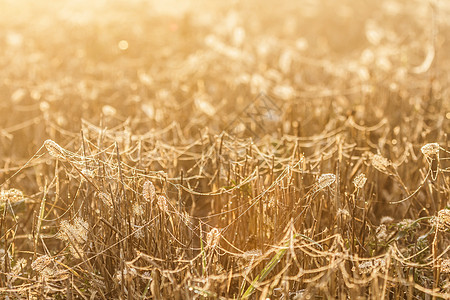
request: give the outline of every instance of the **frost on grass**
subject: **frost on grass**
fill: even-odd
[[[138,274],[135,268],[131,268],[127,266],[122,270],[117,270],[115,274],[115,278],[117,282],[119,285],[123,283],[123,279],[125,279],[126,282],[129,282],[135,278]]]
[[[388,236],[387,228],[385,224],[380,224],[376,229],[376,238],[380,241],[385,242],[387,240]]]
[[[378,291],[395,298],[409,292],[398,279],[407,278],[410,268],[417,270],[410,298],[442,296],[446,282],[433,288],[432,251],[440,258],[447,259],[445,234],[439,233],[435,249],[426,246],[428,227],[424,226],[423,209],[446,201],[448,165],[447,145],[441,136],[450,117],[446,101],[428,103],[426,77],[414,78],[417,88],[412,89],[404,61],[417,60],[421,50],[411,44],[397,44],[393,21],[410,21],[407,16],[417,16],[398,0],[383,0],[381,4],[394,3],[403,14],[394,20],[370,19],[374,12],[359,6],[308,7],[305,18],[314,23],[338,12],[343,17],[329,34],[345,34],[344,18],[353,19],[355,43],[321,36],[321,32],[307,32],[299,39],[297,30],[305,25],[292,5],[260,13],[257,7],[251,16],[227,4],[213,15],[203,9],[201,18],[165,18],[162,25],[135,14],[137,1],[120,1],[125,5],[98,7],[103,12],[90,20],[87,29],[102,24],[110,26],[99,48],[85,50],[92,38],[81,19],[75,39],[64,26],[54,26],[58,34],[50,36],[49,44],[63,44],[66,38],[74,44],[75,53],[66,47],[35,47],[32,34],[14,22],[14,32],[28,39],[26,52],[8,48],[3,54],[14,70],[4,100],[12,103],[6,110],[0,135],[3,153],[3,181],[29,160],[34,145],[42,145],[42,133],[49,137],[42,148],[47,160],[36,156],[2,188],[0,206],[21,200],[24,194],[9,187],[21,188],[28,200],[3,216],[1,229],[8,243],[0,253],[4,273],[25,269],[18,279],[7,281],[0,291],[24,289],[29,295],[18,294],[15,298],[64,298],[69,294],[85,298],[145,298],[162,299],[208,297],[236,298],[253,289],[246,299],[308,298],[347,295],[363,296]],[[70,270],[71,279],[66,282],[39,282],[41,275],[48,276],[58,267]],[[137,15],[131,31],[108,23],[104,16],[125,17]],[[392,264],[386,262],[387,275],[380,272],[385,260],[375,260],[388,251],[390,239],[407,259],[392,254]],[[431,209],[436,231],[448,228],[448,213]],[[445,96],[447,85],[442,76],[433,81],[432,89]],[[154,42],[166,45],[149,56],[139,54]],[[443,260],[439,262],[441,274],[447,277],[450,263]],[[88,72],[73,72],[81,60],[88,63]],[[434,182],[424,180],[427,171],[442,175]],[[34,261],[28,259],[36,253],[49,254]],[[27,72],[28,57],[37,71]],[[164,182],[156,183],[158,172],[164,172]],[[37,13],[33,24],[43,27]],[[85,218],[62,221],[70,215]],[[130,47],[117,50],[117,42]],[[399,205],[385,204],[402,198]],[[410,22],[412,30],[424,28]],[[355,47],[362,53],[360,57],[351,51]],[[405,197],[408,188],[417,192]],[[149,39],[138,39],[143,31]],[[200,254],[201,241],[206,252]],[[54,57],[50,64],[45,57]]]
[[[43,255],[36,258],[31,265],[32,269],[38,272],[42,272],[45,268],[47,268],[53,263],[53,259],[49,256],[47,255]]]
[[[387,168],[389,167],[391,163],[390,164],[389,160],[382,156],[377,154],[376,154],[371,157],[371,162],[373,167],[377,169],[378,171],[386,173],[387,172]]]
[[[65,150],[59,145],[57,143],[50,139],[49,139],[44,142],[44,146],[45,146],[48,152],[52,157],[62,160],[66,160]]]
[[[438,143],[429,143],[421,147],[421,151],[425,157],[430,157],[434,155],[438,155],[439,153],[439,149],[440,147]]]
[[[5,190],[1,190],[0,193],[0,204],[4,202],[16,203],[24,198],[24,196],[23,192],[17,189],[13,188],[11,189]]]
[[[440,231],[446,231],[450,229],[450,209],[443,209],[438,212],[437,216],[432,217],[430,220],[430,224],[435,227]]]
[[[362,189],[364,186],[367,180],[367,179],[364,173],[361,173],[354,178],[353,183],[357,189]]]
[[[26,267],[27,265],[27,260],[24,258],[19,258],[15,263],[12,270],[14,274],[18,275],[21,274]]]
[[[214,249],[216,248],[220,240],[220,232],[217,228],[213,228],[207,235],[207,248]]]
[[[157,202],[159,209],[163,212],[168,212],[168,202],[167,198],[163,195],[159,195],[157,198]]]
[[[138,203],[134,203],[132,207],[133,214],[136,216],[142,216],[144,214],[144,210],[142,206]]]
[[[4,265],[5,261],[6,258],[11,259],[11,257],[10,253],[4,251],[6,250],[2,248],[0,248],[0,264]]]
[[[348,210],[339,208],[337,211],[337,215],[345,218],[348,217],[350,217],[351,216]]]
[[[385,259],[381,258],[376,258],[378,259],[374,259],[362,262],[358,266],[359,269],[362,274],[369,274],[376,270],[380,270],[381,272],[385,272],[386,267],[386,263]]]
[[[252,260],[263,255],[262,251],[259,249],[254,249],[252,250],[246,251],[243,255],[244,259],[251,260]]]
[[[150,180],[146,180],[143,185],[143,189],[142,192],[144,199],[148,202],[154,202],[156,198],[156,191],[155,187],[151,181]]]
[[[68,220],[63,220],[60,225],[60,231],[58,237],[62,240],[68,242],[70,246],[70,250],[73,256],[77,258],[81,258],[83,251],[82,246],[86,243],[88,239],[88,235],[89,227],[88,223],[82,219],[77,217],[71,225]]]
[[[449,274],[450,272],[450,259],[445,259],[443,260],[442,260],[440,265],[441,269],[441,272],[444,273]]]
[[[13,189],[4,190],[0,190],[0,212],[4,210],[4,208],[10,205],[14,206],[15,205],[22,203],[24,199],[24,195],[22,191],[18,190],[19,189],[11,188]]]
[[[32,262],[31,267],[34,271],[38,272],[38,274],[44,278],[48,278],[62,275],[66,274],[64,270],[59,270],[56,265],[54,258],[49,256],[50,255],[43,255],[38,257]]]
[[[324,189],[332,184],[336,181],[336,177],[334,174],[330,173],[325,173],[327,174],[322,174],[317,181],[315,189],[315,191],[319,191],[323,189]]]
[[[394,220],[392,217],[388,216],[383,216],[380,221],[381,224],[389,224],[395,221]]]
[[[405,219],[396,224],[398,229],[402,231],[409,231],[414,229],[419,225],[413,220],[409,219]]]
[[[103,192],[99,192],[98,195],[98,196],[102,201],[105,205],[111,209],[113,208],[113,202],[109,194]]]

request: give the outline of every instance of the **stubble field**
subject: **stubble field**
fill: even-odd
[[[450,295],[450,123],[450,6],[444,1],[254,1],[120,1],[0,1],[0,297],[11,299],[448,299]]]

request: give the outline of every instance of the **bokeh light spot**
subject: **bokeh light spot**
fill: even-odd
[[[118,48],[123,51],[127,50],[129,46],[128,42],[125,40],[121,40],[118,44]]]

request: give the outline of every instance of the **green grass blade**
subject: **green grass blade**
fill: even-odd
[[[245,299],[249,297],[254,291],[256,287],[256,285],[263,281],[267,276],[280,261],[288,249],[290,241],[287,241],[284,248],[279,250],[276,254],[264,268],[259,275],[255,278],[242,296],[241,299]],[[298,237],[294,234],[294,238]]]

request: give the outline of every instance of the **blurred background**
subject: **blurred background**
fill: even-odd
[[[198,131],[206,127],[214,134],[225,130],[240,136],[258,138],[263,134],[278,135],[285,133],[294,135],[311,134],[322,132],[331,112],[343,118],[352,113],[362,125],[378,123],[386,107],[395,108],[391,99],[399,99],[418,111],[425,110],[427,114],[443,116],[445,132],[450,118],[448,97],[449,67],[450,3],[446,1],[406,1],[400,0],[354,1],[346,0],[265,1],[263,5],[257,1],[79,1],[69,0],[53,1],[0,0],[0,100],[2,136],[0,140],[2,157],[20,158],[27,157],[36,151],[48,137],[58,140],[79,134],[83,121],[119,130],[132,141],[139,135],[156,128],[166,128],[175,122],[180,125],[184,136],[198,136]],[[393,109],[398,113],[387,116],[394,127],[399,124],[402,111]],[[433,101],[423,102],[431,90],[433,94]],[[379,104],[364,110],[362,104],[369,103]]]

